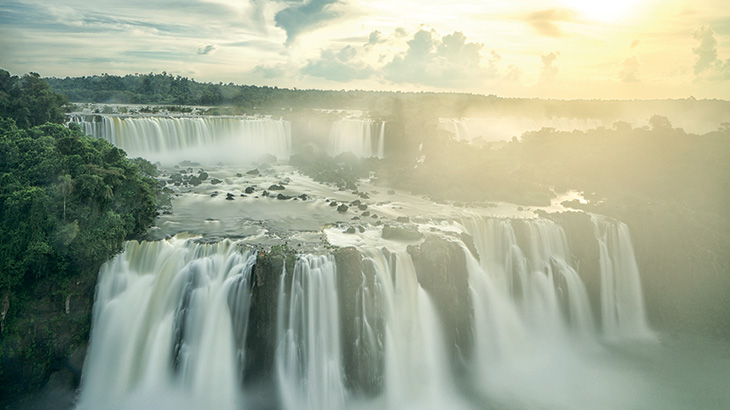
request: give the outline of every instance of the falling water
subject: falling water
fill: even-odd
[[[107,140],[116,146],[125,150],[131,156],[142,156],[149,159],[163,161],[169,159],[177,161],[184,159],[208,160],[215,159],[210,163],[224,160],[239,162],[257,159],[266,154],[274,156],[278,159],[288,159],[291,153],[291,131],[289,122],[281,119],[254,117],[169,117],[147,116],[128,117],[104,115],[98,116],[72,115],[71,121],[79,124],[86,133]]]
[[[123,253],[105,265],[101,270],[94,311],[92,339],[85,367],[78,409],[138,409],[142,408],[223,409],[239,409],[241,364],[244,353],[236,342],[245,336],[250,298],[248,281],[256,256],[240,249],[229,241],[208,245],[199,244],[186,240],[174,238],[166,241],[150,242],[127,242]]]
[[[609,220],[595,215],[592,219],[594,227],[594,233],[599,245],[600,256],[601,292],[601,306],[603,330],[606,337],[612,339],[623,339],[627,338],[642,339],[654,339],[653,333],[649,328],[643,301],[641,285],[637,264],[628,228],[624,223]]]
[[[336,287],[336,270],[333,256],[321,256],[305,255],[298,258],[290,280],[290,289],[287,291],[287,271],[284,272],[278,302],[277,346],[276,368],[279,387],[284,409],[289,410],[303,409],[310,410],[334,410],[343,408],[346,395],[342,373],[342,361],[340,340],[339,315]]]
[[[333,123],[330,131],[328,153],[333,156],[347,152],[351,152],[356,156],[362,158],[376,157],[379,158],[384,158],[385,122],[381,122],[378,128],[375,121],[366,119],[342,119]]]

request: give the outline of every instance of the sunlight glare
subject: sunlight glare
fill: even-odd
[[[613,0],[609,1],[603,0],[598,1],[584,0],[564,0],[566,6],[578,12],[580,16],[592,20],[597,20],[607,22],[619,22],[633,14],[633,12],[639,9],[639,2],[630,0]]]

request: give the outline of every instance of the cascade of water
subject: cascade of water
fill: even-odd
[[[284,409],[334,410],[343,408],[346,396],[342,371],[342,364],[338,306],[336,287],[336,270],[333,256],[304,255],[298,258],[290,280],[284,270],[279,297],[278,308],[276,372]],[[288,292],[286,283],[291,283]]]
[[[464,220],[464,225],[472,236],[480,256],[480,266],[498,293],[513,300],[520,315],[532,331],[550,339],[565,337],[567,328],[588,339],[594,335],[594,323],[586,289],[577,272],[569,263],[570,258],[564,233],[558,225],[548,220],[518,221],[475,217]],[[524,230],[526,240],[518,241],[515,231],[516,227]]]
[[[240,159],[252,160],[266,154],[272,155],[279,159],[287,159],[291,153],[291,124],[287,121],[268,118],[240,117],[158,117],[148,116],[140,117],[100,116],[100,121],[95,121],[93,117],[73,115],[71,121],[79,124],[86,133],[102,138],[123,149],[131,156],[141,156],[155,160],[178,159],[206,159],[213,156],[217,162],[222,158],[227,160]]]
[[[329,155],[334,156],[347,152],[351,152],[358,157],[363,158],[375,157],[383,159],[384,153],[385,122],[381,123],[377,138],[373,136],[375,129],[373,120],[363,119],[343,119],[333,123],[329,133],[328,151]]]
[[[538,131],[543,128],[552,128],[559,131],[584,130],[594,129],[604,125],[601,120],[589,118],[567,118],[561,117],[536,119],[521,117],[467,117],[463,118],[439,118],[439,127],[453,134],[456,141],[474,141],[481,138],[485,141],[507,141],[514,137],[519,137],[524,133],[530,131]]]
[[[653,333],[649,328],[644,305],[638,268],[628,228],[624,223],[613,221],[597,216],[593,216],[594,233],[599,245],[601,282],[601,307],[603,330],[605,337],[612,339],[654,339]]]
[[[461,401],[458,397],[452,380],[443,339],[444,335],[434,305],[426,291],[419,285],[412,259],[405,249],[391,253],[375,249],[363,249],[364,256],[371,261],[374,267],[378,286],[374,289],[382,303],[378,314],[384,317],[384,393],[387,407],[395,409],[414,408],[459,408]],[[364,320],[371,323],[377,322],[379,317],[368,317],[366,312]]]
[[[165,242],[126,242],[124,252],[102,267],[95,305],[90,350],[87,357],[78,409],[200,408],[237,409],[241,400],[239,379],[243,350],[236,342],[246,335],[235,334],[246,328],[250,297],[248,281],[256,257],[253,253],[241,251],[228,240],[211,246],[174,238]]]

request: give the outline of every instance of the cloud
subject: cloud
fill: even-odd
[[[311,60],[301,69],[301,73],[306,75],[324,78],[332,81],[343,82],[368,78],[375,74],[375,70],[364,62],[356,58],[358,53],[355,47],[348,45],[338,51],[328,50],[322,51],[319,60]]]
[[[621,69],[619,73],[619,79],[623,82],[636,82],[640,81],[636,75],[639,69],[640,65],[637,56],[632,56],[624,60],[621,65]]]
[[[198,48],[198,49],[197,53],[200,55],[206,55],[210,54],[217,49],[217,46],[213,44],[209,44],[202,48]]]
[[[285,77],[289,68],[283,64],[278,64],[276,65],[259,65],[254,67],[251,71],[252,74],[259,75],[265,79],[276,79]]]
[[[331,6],[340,2],[339,0],[307,0],[304,3],[288,7],[281,10],[275,15],[276,26],[285,30],[287,35],[286,45],[291,45],[301,33],[312,30],[318,27],[326,21],[339,17],[341,14],[339,11],[333,10]]]
[[[575,13],[569,10],[557,9],[548,9],[546,10],[538,11],[527,14],[523,19],[534,29],[541,35],[552,37],[562,37],[564,34],[556,23],[557,22],[569,22],[574,20]]]
[[[516,82],[520,80],[522,72],[521,71],[516,65],[512,64],[507,67],[507,72],[504,77],[505,80],[512,82]]]
[[[483,45],[478,43],[470,43],[460,31],[442,37],[434,30],[428,30],[421,28],[408,42],[408,48],[406,52],[396,55],[383,68],[385,79],[395,83],[406,83],[427,85],[441,87],[460,87],[475,86],[482,83],[487,79],[495,76],[493,68],[481,66],[480,62],[482,58],[480,51]]]
[[[693,71],[697,79],[703,79],[713,81],[730,79],[730,58],[724,62],[718,57],[717,45],[718,45],[715,33],[708,25],[703,25],[694,31],[693,38],[700,43],[697,47],[693,48],[693,52],[696,56],[696,58]]]
[[[542,55],[541,54],[541,58],[543,65],[540,76],[539,82],[544,84],[553,82],[557,76],[559,69],[553,65],[554,62],[559,54],[559,52],[552,52],[548,54]]]
[[[383,41],[381,32],[376,30],[376,31],[371,32],[368,38],[368,41],[366,45],[371,46],[372,46],[379,43],[379,42]]]

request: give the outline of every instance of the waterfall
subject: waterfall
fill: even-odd
[[[264,155],[272,155],[279,159],[288,159],[291,153],[291,126],[289,122],[281,119],[250,117],[169,117],[147,116],[129,117],[105,115],[88,116],[75,114],[71,116],[71,122],[78,123],[86,133],[107,140],[116,146],[123,149],[132,157],[141,156],[148,159],[175,162],[185,159],[207,160],[240,162],[244,160],[254,160]]]
[[[598,128],[605,125],[601,120],[590,118],[570,118],[560,117],[535,119],[523,117],[502,117],[485,117],[439,118],[439,124],[440,128],[453,134],[453,138],[458,141],[475,142],[482,140],[486,142],[495,141],[508,141],[515,137],[519,137],[524,133],[530,131],[538,131],[544,128],[552,128],[559,131],[586,130]]]
[[[152,404],[159,401],[163,408],[195,409],[199,408],[238,409],[241,398],[240,387],[241,364],[244,356],[241,344],[236,342],[244,339],[250,301],[249,281],[256,254],[242,251],[228,240],[210,246],[175,238],[157,242],[127,242],[123,253],[103,266],[101,271],[94,308],[91,344],[85,366],[78,409],[122,409],[159,408]]]
[[[298,258],[291,278],[290,289],[286,290],[287,278],[284,270],[279,296],[277,334],[278,343],[276,362],[277,377],[284,409],[289,410],[305,409],[310,410],[334,410],[343,408],[346,395],[342,373],[342,358],[340,348],[339,311],[337,302],[335,265],[333,256],[321,256],[305,255]]]
[[[628,228],[624,223],[609,220],[603,217],[593,216],[592,220],[594,227],[594,234],[599,243],[601,287],[601,307],[603,330],[606,337],[613,339],[631,338],[640,339],[652,339],[654,336],[648,325],[643,301],[641,285],[638,268]]]
[[[274,273],[255,269],[257,254],[227,240],[207,245],[180,238],[154,242],[126,242],[124,252],[103,267],[97,292],[90,350],[87,357],[78,409],[135,409],[139,408],[240,409],[253,402],[286,410],[338,410],[347,408],[424,409],[469,409],[485,407],[573,409],[588,408],[611,409],[616,402],[597,402],[595,397],[609,397],[631,386],[631,379],[603,370],[604,343],[649,338],[652,334],[645,319],[639,275],[626,225],[601,217],[592,217],[596,244],[600,251],[600,329],[595,325],[592,305],[561,226],[547,219],[515,220],[467,215],[458,223],[444,222],[449,228],[422,241],[404,242],[383,239],[378,227],[355,234],[332,233],[332,240],[343,234],[358,247],[340,264],[341,253],[299,254],[293,266]],[[271,346],[272,361],[268,364],[271,378],[253,379],[248,386],[247,333],[250,325],[259,334],[276,335],[255,343]],[[277,313],[260,317],[248,310],[263,295]],[[586,377],[607,381],[590,392],[575,392]],[[256,391],[273,392],[254,400],[249,394]],[[463,239],[466,232],[473,238],[473,244]]]
[[[367,119],[342,119],[333,123],[330,130],[328,146],[328,151],[329,155],[334,156],[347,152],[351,152],[356,156],[362,158],[368,158],[372,157],[383,158],[384,154],[385,126],[385,122],[381,122],[378,128],[375,121]]]
[[[384,323],[383,347],[384,369],[384,384],[383,388],[387,407],[395,409],[412,408],[456,408],[459,403],[450,373],[444,342],[443,330],[431,298],[419,283],[412,259],[404,248],[393,253],[376,249],[365,250],[365,255],[374,267],[377,286],[372,290],[381,302],[380,310],[374,315],[372,311],[363,318],[366,322],[374,323],[382,319]]]

